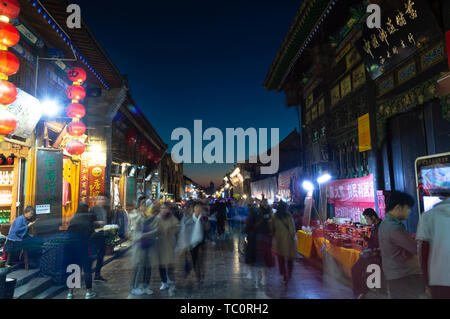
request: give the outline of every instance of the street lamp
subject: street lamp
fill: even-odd
[[[41,104],[41,109],[44,114],[50,117],[52,117],[59,113],[59,112],[61,108],[58,104],[56,100],[52,100],[48,99],[49,100],[44,100]]]
[[[313,192],[314,190],[314,185],[309,181],[304,181],[302,185],[303,188],[308,192]]]

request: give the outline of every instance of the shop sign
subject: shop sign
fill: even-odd
[[[373,174],[365,177],[352,179],[337,180],[329,182],[327,189],[328,189],[328,202],[335,205],[335,216],[339,218],[350,218],[355,222],[359,222],[362,212],[367,208],[371,208],[375,209],[375,202],[373,182]]]
[[[83,203],[88,204],[89,186],[89,171],[88,162],[85,154],[82,155],[80,165],[80,194],[79,199],[80,197],[80,203]]]
[[[434,16],[425,0],[400,0],[402,1],[390,2],[393,5],[391,10],[386,9],[383,11],[381,27],[372,29],[365,26],[363,32],[362,38],[355,43],[362,56],[368,72],[372,79],[375,79],[391,70],[419,50],[425,45],[436,40],[442,34]],[[422,39],[426,39],[424,43]]]
[[[358,118],[358,126],[359,148],[359,153],[364,152],[370,150],[371,150],[371,145],[370,124],[370,118],[368,113]]]
[[[50,212],[43,215],[46,219],[57,219],[62,218],[62,196],[63,174],[63,153],[59,152],[42,150],[38,150],[36,158],[36,171],[35,202],[36,206],[45,205],[49,205]],[[57,227],[58,225],[46,225],[53,228],[53,226]],[[44,211],[43,207],[41,211]]]
[[[364,64],[362,64],[359,66],[354,70],[352,75],[353,79],[353,88],[356,89],[365,84],[366,80],[366,76],[365,71]]]
[[[126,183],[126,202],[127,206],[133,206],[137,203],[135,203],[137,193],[136,186],[136,179],[133,177],[128,177]]]
[[[98,196],[105,195],[105,167],[103,166],[95,166],[93,167],[89,167],[89,202],[90,206],[94,205]]]
[[[11,104],[7,106],[9,112],[15,115],[17,122],[17,127],[14,133],[14,135],[18,136],[23,138],[30,139],[36,126],[42,115],[41,106],[39,100],[22,90],[17,88],[18,93],[16,101]]]

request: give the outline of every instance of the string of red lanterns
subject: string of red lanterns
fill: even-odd
[[[74,156],[81,156],[85,151],[85,145],[80,141],[77,138],[84,135],[86,131],[86,125],[80,121],[86,114],[86,111],[83,105],[78,102],[86,97],[86,91],[81,85],[86,79],[86,72],[82,68],[74,67],[68,70],[68,78],[72,81],[73,85],[68,88],[66,92],[68,98],[73,101],[68,107],[66,111],[67,115],[72,118],[72,122],[68,125],[67,130],[68,134],[75,138],[67,143],[66,148],[68,153]]]
[[[20,39],[19,33],[15,27],[9,23],[11,19],[14,19],[18,17],[20,12],[20,6],[17,0],[2,0],[0,7],[0,141],[4,141],[4,137],[14,132],[17,127],[17,120],[13,114],[8,111],[7,106],[15,101],[18,93],[15,85],[8,81],[9,76],[16,74],[19,69],[20,65],[18,58],[12,53],[8,51],[8,48],[17,44]]]

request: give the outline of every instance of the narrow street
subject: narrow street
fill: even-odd
[[[282,283],[277,267],[268,271],[268,281],[266,287],[257,289],[252,282],[246,278],[247,272],[237,249],[237,239],[215,245],[208,245],[206,268],[207,267],[205,284],[202,289],[198,289],[193,272],[184,280],[182,267],[178,265],[175,270],[175,279],[176,289],[174,295],[170,296],[167,290],[162,292],[159,290],[161,283],[158,269],[152,269],[151,288],[155,294],[151,296],[129,296],[133,270],[130,266],[131,252],[129,251],[121,258],[115,260],[105,266],[102,272],[103,277],[109,281],[105,283],[94,282],[93,290],[97,293],[99,299],[168,299],[172,298],[179,299],[189,298],[198,299],[325,299],[349,299],[353,298],[351,289],[327,275],[322,275],[321,271],[312,267],[299,259],[295,261],[292,281],[285,287]],[[81,289],[74,292],[74,299],[83,299],[85,290]],[[53,299],[65,299],[67,293],[61,293]]]

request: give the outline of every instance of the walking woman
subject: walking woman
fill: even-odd
[[[278,205],[276,213],[272,216],[272,224],[274,236],[274,250],[278,258],[280,274],[283,278],[283,284],[287,285],[292,275],[293,265],[293,261],[297,254],[296,242],[295,238],[296,234],[294,222],[292,216],[287,211],[287,205],[281,201]]]
[[[94,233],[94,226],[95,216],[89,212],[89,206],[81,202],[75,215],[70,222],[68,229],[71,240],[70,250],[73,264],[79,265],[83,271],[86,291],[85,299],[91,299],[96,297],[96,295],[92,290],[92,261],[89,255],[89,241]],[[73,289],[70,289],[66,299],[73,299]]]
[[[254,280],[256,288],[259,288],[259,284],[265,286],[267,281],[266,272],[267,268],[274,267],[274,262],[272,254],[272,242],[271,219],[272,214],[269,207],[266,202],[265,204],[261,206],[257,211],[255,207],[249,207],[250,214],[244,231],[248,237],[248,243],[245,256],[245,260],[252,272],[252,276]]]
[[[145,203],[146,199],[144,198],[139,202],[139,206],[138,210],[141,215],[137,217],[136,222],[135,234],[133,242],[132,260],[135,268],[135,273],[133,279],[131,294],[137,296],[144,295],[142,294],[152,295],[153,292],[150,288],[150,283],[152,268],[152,266],[159,266],[158,255],[158,244],[159,220],[157,217],[157,208],[152,206],[148,209]]]
[[[203,286],[205,277],[205,269],[206,249],[205,230],[208,226],[205,224],[204,213],[204,209],[201,203],[196,203],[194,207],[194,213],[192,217],[194,224],[191,240],[191,253],[193,264],[194,269],[199,287]]]
[[[159,290],[164,290],[169,289],[169,285],[173,288],[175,256],[175,251],[176,235],[180,228],[180,223],[171,210],[173,208],[164,203],[161,208],[161,212],[158,216],[159,222],[159,239],[158,243],[159,255],[159,260],[160,264],[159,268],[162,284]]]

